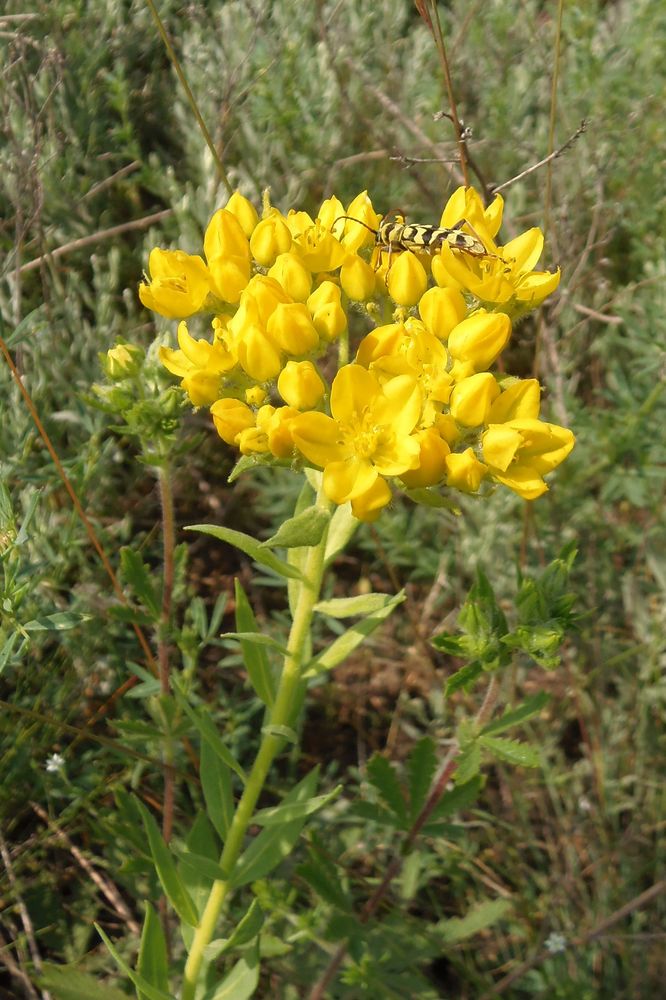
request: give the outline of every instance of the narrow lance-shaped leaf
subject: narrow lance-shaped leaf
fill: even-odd
[[[204,996],[204,1000],[249,1000],[253,995],[258,984],[259,976],[259,949],[255,947],[247,951],[239,960],[222,983],[208,991]]]
[[[283,577],[303,578],[296,568],[281,560],[268,549],[262,547],[262,543],[251,536],[234,530],[214,525],[198,524],[186,526],[185,530],[198,531],[212,536],[231,545],[247,554],[250,558],[272,570]]]
[[[198,923],[198,916],[193,902],[177,871],[174,860],[169,849],[165,843],[152,815],[141,801],[137,799],[136,802],[141,812],[145,830],[148,838],[150,850],[160,882],[167,897],[182,920],[195,928]]]
[[[367,770],[368,779],[377,790],[385,802],[397,818],[401,825],[405,825],[407,820],[407,807],[400,783],[397,777],[395,769],[381,754],[375,754],[368,763]]]
[[[275,682],[268,657],[264,648],[255,641],[240,638],[240,643],[244,661],[251,684],[258,696],[269,708],[273,706],[275,698]],[[235,583],[236,613],[236,628],[238,633],[258,633],[259,629],[252,609],[240,581],[236,578]]]
[[[161,611],[161,601],[153,585],[152,575],[138,553],[125,545],[120,551],[120,558],[122,574],[134,591],[136,595],[156,620],[159,616]]]
[[[243,885],[265,876],[283,860],[290,853],[298,839],[306,817],[303,816],[295,820],[275,826],[269,826],[256,836],[237,863],[230,876],[230,883],[236,887]],[[304,802],[312,798],[317,783],[319,768],[316,767],[297,785],[286,795],[281,804],[283,806],[293,803]]]
[[[495,735],[501,733],[514,726],[521,724],[541,711],[549,701],[550,697],[547,692],[542,691],[531,697],[518,707],[505,712],[502,716],[486,725],[482,731],[482,735]]]
[[[309,547],[319,544],[330,522],[330,514],[321,508],[314,505],[304,510],[299,514],[283,523],[276,534],[262,544],[266,546],[277,546],[289,548],[298,547]]]
[[[72,965],[59,965],[48,963],[43,963],[40,974],[37,978],[37,985],[44,990],[49,990],[56,1000],[89,1000],[93,997],[97,1000],[127,1000],[127,994],[114,986],[100,982],[99,978],[80,971]]]
[[[147,1000],[175,1000],[172,994],[163,991],[147,982],[144,977],[132,969],[119,953],[109,938],[100,926],[96,923],[94,923],[95,928],[107,947],[117,965],[139,990],[146,995]],[[97,991],[93,994],[94,998],[98,995]]]
[[[137,966],[137,971],[146,981],[167,994],[169,988],[168,977],[168,959],[166,943],[161,923],[150,903],[146,901],[146,910],[139,951]],[[138,1000],[149,1000],[146,994],[139,989],[137,993]]]
[[[234,811],[234,801],[230,771],[228,766],[218,755],[206,740],[202,740],[200,754],[200,774],[203,792],[209,818],[222,840],[225,841]]]
[[[391,613],[404,599],[404,590],[390,599],[386,606],[369,616],[362,619],[347,630],[332,643],[308,665],[304,673],[304,677],[311,677],[325,670],[332,669],[347,658],[351,652],[359,646]]]
[[[201,738],[210,745],[213,750],[241,779],[245,783],[247,779],[244,770],[224,744],[209,716],[199,711],[189,704],[183,690],[174,681],[174,693],[177,701],[200,734]]]

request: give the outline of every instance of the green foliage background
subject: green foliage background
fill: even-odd
[[[533,225],[547,225],[547,260],[563,267],[561,290],[541,316],[518,327],[506,367],[546,382],[546,417],[574,428],[579,443],[544,499],[529,507],[508,493],[465,506],[462,518],[399,503],[374,529],[361,532],[331,591],[342,596],[370,579],[376,588],[407,584],[411,613],[387,630],[371,655],[316,693],[306,752],[329,765],[326,782],[364,783],[363,759],[387,741],[398,760],[423,732],[445,733],[441,690],[453,663],[440,655],[433,669],[414,650],[461,604],[479,566],[504,602],[515,594],[516,566],[538,568],[573,540],[580,551],[574,574],[581,630],[568,639],[561,668],[549,675],[512,667],[515,694],[550,690],[551,713],[531,728],[543,748],[541,771],[494,768],[477,809],[465,815],[464,832],[430,840],[404,877],[393,915],[359,944],[338,996],[478,997],[514,964],[538,955],[554,932],[575,940],[663,877],[664,675],[666,560],[664,542],[664,349],[666,345],[666,205],[663,182],[666,9],[647,0],[565,2],[554,139],[561,146],[586,118],[589,129],[552,167],[552,197],[545,208],[545,170],[536,171],[506,190],[506,237]],[[140,308],[135,288],[154,244],[197,251],[205,223],[226,197],[145,5],[137,0],[9,0],[0,16],[0,118],[0,324],[30,393],[71,480],[116,566],[120,547],[131,542],[151,567],[159,565],[159,504],[151,474],[135,461],[135,447],[89,402],[90,385],[100,378],[98,356],[120,337],[147,345],[163,323]],[[113,803],[119,789],[160,797],[157,736],[134,690],[68,752],[74,736],[141,661],[134,633],[113,609],[117,603],[4,361],[0,367],[0,474],[4,488],[2,544],[28,523],[3,594],[1,641],[32,620],[60,613],[73,628],[48,627],[7,650],[0,679],[1,827],[9,864],[3,877],[0,934],[19,966],[32,968],[18,900],[31,914],[40,954],[51,962],[81,962],[88,972],[114,982],[108,956],[90,928],[97,918],[115,940],[128,927],[58,833],[62,829],[141,922],[137,900],[159,896],[127,815]],[[446,105],[434,45],[408,1],[211,0],[189,4],[166,0],[158,6],[233,183],[258,204],[267,185],[275,205],[313,210],[331,192],[346,201],[366,187],[379,211],[402,206],[415,221],[436,221],[454,184],[451,129],[433,116]],[[472,130],[471,154],[488,184],[501,184],[547,154],[556,5],[529,0],[483,3],[452,0],[441,7],[459,111]],[[658,897],[574,952],[548,955],[502,992],[506,997],[653,997],[663,983],[663,898]],[[237,757],[250,759],[262,718],[232,651],[221,646],[209,616],[218,592],[231,594],[232,557],[199,540],[177,578],[185,663]],[[266,536],[292,506],[297,485],[288,475],[256,474],[227,487],[232,458],[199,414],[182,423],[183,458],[175,482],[178,524],[209,519]],[[297,997],[323,966],[336,930],[322,903],[308,915],[308,880],[286,879],[262,888],[272,972],[256,995]],[[360,888],[386,833],[334,812],[312,836],[308,851],[345,859],[336,878]],[[445,948],[436,927],[487,895],[512,902],[512,910],[477,938]],[[250,593],[262,619],[280,619],[281,594],[261,578]],[[201,795],[184,753],[177,816],[186,818]],[[62,752],[66,767],[47,772],[46,759]],[[198,663],[195,651],[202,635],[210,641]],[[165,211],[152,227],[141,220]]]

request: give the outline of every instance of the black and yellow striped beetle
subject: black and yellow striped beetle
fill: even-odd
[[[464,219],[452,228],[443,228],[430,225],[406,223],[404,215],[399,211],[383,217],[377,230],[350,216],[342,216],[338,218],[356,222],[375,234],[375,249],[380,253],[387,252],[389,269],[392,253],[407,251],[415,253],[422,252],[432,254],[440,250],[446,242],[451,248],[476,257],[490,257],[495,255],[489,253],[479,238],[463,231],[462,226],[470,224]]]

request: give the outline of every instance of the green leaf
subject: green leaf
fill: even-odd
[[[71,629],[77,627],[82,623],[91,619],[91,615],[83,614],[72,612],[58,612],[50,615],[40,617],[32,620],[22,625],[23,630],[28,632],[41,631],[62,631]]]
[[[350,502],[337,507],[333,514],[328,533],[325,554],[325,564],[328,565],[337,554],[345,549],[360,523],[358,519],[353,516]]]
[[[483,672],[483,666],[479,661],[475,661],[461,668],[448,678],[445,687],[445,696],[447,697],[456,691],[460,689],[470,690],[474,683]],[[445,648],[442,645],[438,648]]]
[[[550,700],[550,696],[542,691],[528,699],[521,705],[516,708],[505,712],[502,716],[486,725],[482,731],[482,735],[487,735],[501,733],[514,726],[521,724],[541,711]]]
[[[266,827],[290,822],[305,817],[314,813],[338,796],[344,786],[340,784],[328,793],[311,798],[303,802],[285,803],[260,810],[253,815],[252,822]]]
[[[229,880],[232,886],[239,887],[264,876],[276,867],[290,853],[297,841],[305,821],[304,816],[292,821],[276,826],[269,826],[255,837],[236,864]],[[286,795],[281,805],[285,806],[292,803],[306,802],[313,797],[318,779],[319,768],[315,767],[307,776]]]
[[[264,914],[258,900],[254,898],[248,910],[237,924],[230,938],[226,939],[219,939],[210,942],[205,951],[205,956],[208,961],[213,961],[225,953],[235,948],[239,948],[251,941],[259,934],[264,922]]]
[[[479,773],[481,765],[481,750],[478,742],[474,741],[467,744],[463,749],[459,756],[456,770],[454,776],[456,783],[463,785],[470,781]]]
[[[397,830],[400,824],[398,819],[394,813],[376,803],[372,803],[368,801],[357,801],[348,810],[347,815],[354,817],[359,817],[364,820],[372,822]]]
[[[417,817],[426,800],[435,772],[437,764],[437,756],[434,741],[426,735],[413,748],[408,761],[407,767],[409,778],[410,817],[412,821]]]
[[[474,935],[493,924],[507,914],[512,908],[510,901],[502,899],[483,902],[476,906],[463,918],[454,918],[437,922],[436,930],[443,934],[444,941],[448,944],[457,943]]]
[[[343,912],[351,912],[351,902],[346,892],[341,885],[341,871],[333,860],[329,856],[314,835],[308,851],[309,860],[297,867],[296,873],[307,882],[322,899]]]
[[[407,807],[400,783],[397,777],[395,769],[381,754],[375,753],[367,765],[367,777],[371,784],[375,787],[386,804],[397,818],[401,826],[405,826],[407,822]]]
[[[281,576],[303,579],[302,574],[294,567],[275,556],[270,550],[263,548],[261,543],[253,537],[234,530],[214,525],[198,524],[186,526],[185,530],[199,531],[212,536],[233,546],[246,554],[256,562],[265,566]]]
[[[279,724],[269,724],[262,727],[261,731],[263,735],[270,735],[284,740],[296,746],[298,742],[298,734],[294,729],[288,726]]]
[[[234,800],[229,767],[219,756],[206,740],[202,740],[200,752],[200,777],[208,816],[220,837],[225,841],[234,811]]]
[[[160,882],[167,897],[182,920],[195,928],[198,924],[198,916],[193,902],[177,871],[171,852],[165,843],[152,815],[141,801],[136,798],[136,803],[141,812],[145,830],[148,838],[151,853]]]
[[[376,593],[370,593],[347,598],[339,598],[319,602],[314,606],[314,611],[335,618],[345,618],[360,615],[371,615],[385,608],[393,599],[392,595]]]
[[[123,576],[130,585],[139,599],[155,619],[159,619],[161,612],[161,601],[154,587],[151,572],[138,553],[124,545],[120,551],[120,563]]]
[[[321,508],[314,505],[307,508],[296,516],[289,519],[282,524],[276,534],[263,543],[264,546],[279,546],[288,548],[314,546],[319,544],[331,520],[330,514]]]
[[[479,743],[496,757],[507,763],[525,767],[538,767],[540,763],[540,755],[538,750],[524,743],[508,739],[482,735],[479,739]]]
[[[137,963],[137,972],[148,982],[160,990],[167,992],[169,988],[168,975],[168,959],[166,942],[160,921],[150,903],[146,901],[146,910]],[[139,1000],[150,1000],[140,989],[137,995]]]
[[[223,743],[213,723],[208,715],[188,704],[184,691],[174,682],[174,692],[176,699],[199,733],[201,739],[209,744],[211,748],[223,762],[235,772],[245,784],[247,779],[243,769]]]
[[[251,643],[257,646],[263,646],[271,648],[275,650],[282,656],[288,655],[287,649],[270,636],[263,633],[254,631],[255,632],[227,632],[219,634],[221,639],[238,641]]]
[[[93,997],[97,1000],[128,1000],[126,993],[110,985],[100,983],[98,978],[79,971],[75,966],[43,963],[41,972],[37,980],[40,988],[48,990],[52,993],[54,1000],[89,1000]]]
[[[465,783],[460,783],[443,793],[433,810],[424,828],[424,832],[428,833],[430,824],[439,824],[442,819],[455,814],[467,808],[477,799],[484,784],[483,778],[478,774]]]
[[[147,1000],[175,1000],[172,994],[167,993],[153,986],[145,980],[143,976],[133,970],[128,964],[120,955],[109,938],[98,924],[94,923],[95,928],[105,944],[118,966],[140,991],[145,994]],[[90,995],[95,998],[99,995],[97,989]]]
[[[248,952],[238,961],[229,974],[220,985],[205,994],[204,1000],[248,1000],[254,993],[257,987],[259,979],[259,951],[257,947]]]
[[[268,657],[262,645],[252,640],[241,639],[240,644],[244,662],[253,688],[258,697],[271,709],[274,703],[276,686]],[[235,585],[236,611],[235,618],[238,633],[252,633],[257,634],[259,630],[255,616],[240,581],[236,578]]]
[[[307,666],[303,676],[312,677],[323,671],[332,669],[345,660],[351,652],[359,646],[390,614],[405,598],[404,590],[392,597],[384,607],[373,614],[362,619],[341,635],[313,660]]]
[[[210,881],[216,881],[227,882],[227,874],[218,863],[203,855],[187,850],[180,848],[173,848],[176,854],[180,863],[191,871],[201,876]]]

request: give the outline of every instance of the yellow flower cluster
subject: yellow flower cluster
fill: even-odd
[[[261,218],[249,201],[237,192],[212,218],[204,237],[204,257],[154,248],[149,258],[150,280],[139,288],[142,304],[166,317],[181,320],[203,311],[213,315],[211,339],[193,339],[184,321],[178,327],[178,350],[161,348],[162,363],[178,378],[194,406],[210,406],[215,426],[223,440],[259,460],[322,468],[325,494],[337,504],[350,503],[357,518],[372,521],[390,501],[392,483],[423,500],[444,488],[476,493],[485,484],[502,483],[526,499],[535,499],[547,489],[543,476],[562,462],[575,443],[570,430],[539,420],[540,386],[536,379],[501,378],[489,371],[510,338],[512,320],[540,304],[557,286],[560,274],[533,270],[543,248],[543,234],[533,228],[501,247],[495,242],[504,204],[498,195],[487,209],[473,188],[459,188],[447,203],[439,225],[450,229],[465,224],[488,251],[485,255],[467,253],[444,242],[433,254],[369,250],[381,221],[365,191],[345,207],[336,197],[324,201],[315,220],[305,212],[280,213],[266,201]],[[350,304],[374,323],[382,314],[387,320],[359,340],[353,362],[348,364]]]

